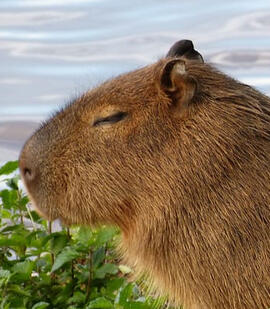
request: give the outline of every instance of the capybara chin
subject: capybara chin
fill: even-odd
[[[195,50],[191,41],[183,40],[173,45],[166,57],[153,64],[110,80],[84,94],[43,124],[26,143],[20,157],[20,170],[31,199],[41,214],[51,220],[57,218],[68,224],[114,224],[123,231],[120,249],[126,263],[133,267],[137,275],[146,274],[154,286],[163,294],[167,294],[172,303],[183,305],[185,309],[266,309],[270,307],[270,99],[254,89],[223,74],[204,62],[202,56]]]

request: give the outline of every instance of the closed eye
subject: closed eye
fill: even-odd
[[[118,112],[116,113],[106,117],[96,119],[93,124],[94,127],[103,125],[108,124],[113,124],[122,120],[127,116],[127,113],[123,112]]]

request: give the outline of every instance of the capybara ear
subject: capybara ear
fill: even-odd
[[[184,116],[188,110],[189,104],[193,98],[196,92],[197,87],[197,83],[194,78],[189,76],[186,70],[186,66],[184,61],[180,59],[175,59],[168,61],[162,69],[160,81],[160,85],[162,90],[168,95],[171,100],[171,107],[177,110],[179,115]]]
[[[177,41],[170,49],[166,56],[167,57],[180,57],[188,60],[201,62],[202,63],[204,62],[203,58],[199,52],[195,50],[192,41],[188,40],[179,40],[181,41]]]

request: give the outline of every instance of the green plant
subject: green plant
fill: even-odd
[[[100,227],[94,230],[87,227],[74,227],[70,228],[62,227],[57,231],[53,231],[51,223],[39,217],[36,212],[31,209],[28,198],[20,188],[19,175],[13,176],[19,164],[15,161],[6,164],[0,168],[0,176],[5,186],[0,192],[0,309],[24,309],[65,308],[69,309],[82,308],[86,309],[99,308],[139,309],[160,307],[162,300],[157,300],[153,298],[143,296],[139,287],[136,283],[128,282],[127,277],[131,269],[124,265],[119,265],[113,249],[114,243],[118,236],[119,232],[115,227]]]

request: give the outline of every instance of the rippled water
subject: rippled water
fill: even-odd
[[[175,41],[184,38],[192,39],[196,47],[207,60],[222,70],[246,83],[253,85],[270,95],[270,1],[229,0],[225,1],[202,0],[204,1],[186,0],[116,1],[96,0],[0,0],[0,157],[0,161],[15,159],[23,142],[30,134],[39,121],[43,119],[58,107],[86,89],[110,77],[152,62],[164,55]]]

